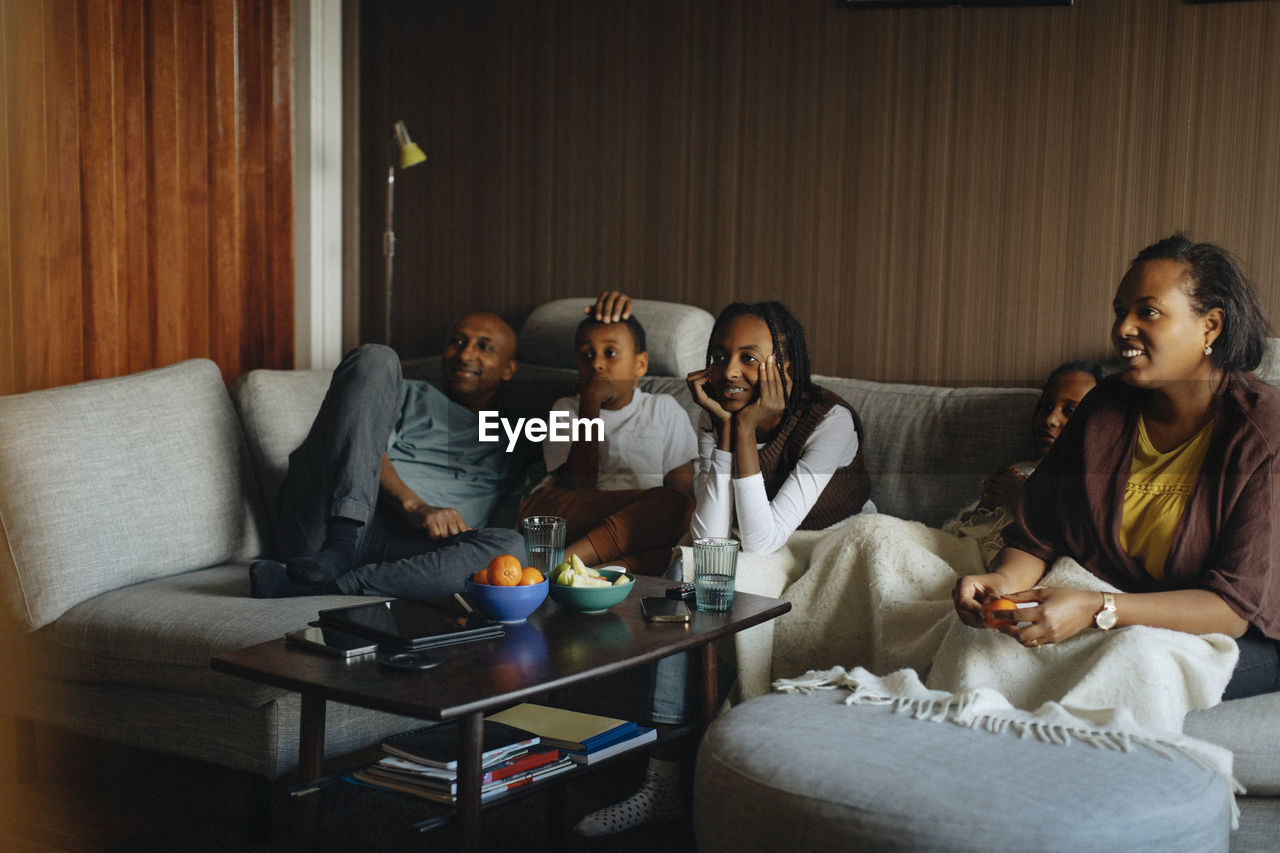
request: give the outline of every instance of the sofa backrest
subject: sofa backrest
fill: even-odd
[[[1035,458],[1030,421],[1041,392],[1034,388],[947,388],[814,376],[814,381],[845,398],[859,413],[865,433],[866,460],[872,483],[872,498],[881,512],[938,526],[981,495],[981,480],[999,467]]]
[[[268,531],[275,531],[276,497],[287,473],[289,456],[305,439],[325,397],[332,375],[332,370],[281,370],[257,369],[239,377],[230,385],[231,396],[240,415],[249,452],[258,475]]]
[[[255,483],[238,418],[216,365],[209,360],[192,360],[136,374],[0,398],[0,596],[8,613],[26,630],[38,629],[81,601],[126,585],[253,556],[260,552]]]
[[[1029,422],[1040,391],[1027,388],[954,388],[897,384],[814,375],[814,381],[847,399],[858,411],[864,427],[866,460],[872,479],[872,498],[879,511],[938,526],[980,495],[982,479],[998,467],[1035,457]],[[544,416],[556,398],[572,394],[576,375],[572,337],[589,297],[553,301],[535,310],[520,333],[521,366],[504,394],[506,406],[517,416]],[[715,318],[703,310],[675,303],[636,300],[632,308],[645,326],[652,367],[639,386],[650,392],[671,394],[680,402],[696,428],[701,413],[687,389],[686,374],[705,365],[705,350]],[[406,363],[405,376],[439,383],[441,374],[439,357]]]
[[[715,318],[704,309],[682,304],[656,300],[633,299],[632,314],[644,327],[650,375],[682,377],[705,366],[707,344]],[[575,369],[577,361],[574,332],[585,317],[583,307],[594,303],[595,298],[583,296],[555,300],[537,307],[526,320],[519,333],[519,360],[525,365]]]

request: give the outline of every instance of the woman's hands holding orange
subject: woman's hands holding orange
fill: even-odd
[[[1013,637],[1025,646],[1032,648],[1064,641],[1092,625],[1094,616],[1101,605],[1099,593],[1057,588],[1037,588],[1011,593],[1004,589],[1005,579],[999,573],[961,577],[953,589],[953,598],[958,615],[963,623],[973,628],[988,628],[983,606],[1001,597],[1017,604],[1032,604],[1036,606],[994,612],[992,620],[1004,623],[996,629]]]
[[[981,575],[969,575],[960,578],[953,588],[952,594],[955,608],[963,624],[976,628],[988,628],[983,611],[984,605],[993,600],[1006,596],[1007,578],[997,573],[989,573]]]
[[[1033,647],[1062,642],[1093,625],[1094,616],[1102,605],[1101,595],[1097,592],[1056,588],[1038,588],[1003,596],[1019,604],[1032,603],[1037,606],[1021,608],[1015,617],[1020,626],[1015,625],[1009,630],[1002,630],[1018,639],[1024,646]]]

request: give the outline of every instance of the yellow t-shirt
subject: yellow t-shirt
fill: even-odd
[[[1213,425],[1212,420],[1183,444],[1165,453],[1158,452],[1152,445],[1146,430],[1144,420],[1140,415],[1138,423],[1138,435],[1129,479],[1125,490],[1120,535],[1121,546],[1154,578],[1163,578],[1165,562],[1171,542],[1197,480],[1208,447]]]

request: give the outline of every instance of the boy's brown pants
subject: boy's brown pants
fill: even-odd
[[[600,565],[620,565],[637,574],[657,576],[665,572],[671,557],[671,548],[679,542],[688,531],[694,506],[693,500],[676,490],[666,487],[631,490],[570,489],[547,484],[534,492],[520,507],[519,516],[542,515],[563,516],[567,521],[567,545],[585,536],[600,558]]]

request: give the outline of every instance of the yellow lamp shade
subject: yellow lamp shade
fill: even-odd
[[[400,168],[405,169],[409,168],[425,161],[427,158],[417,143],[411,142],[400,147]]]

